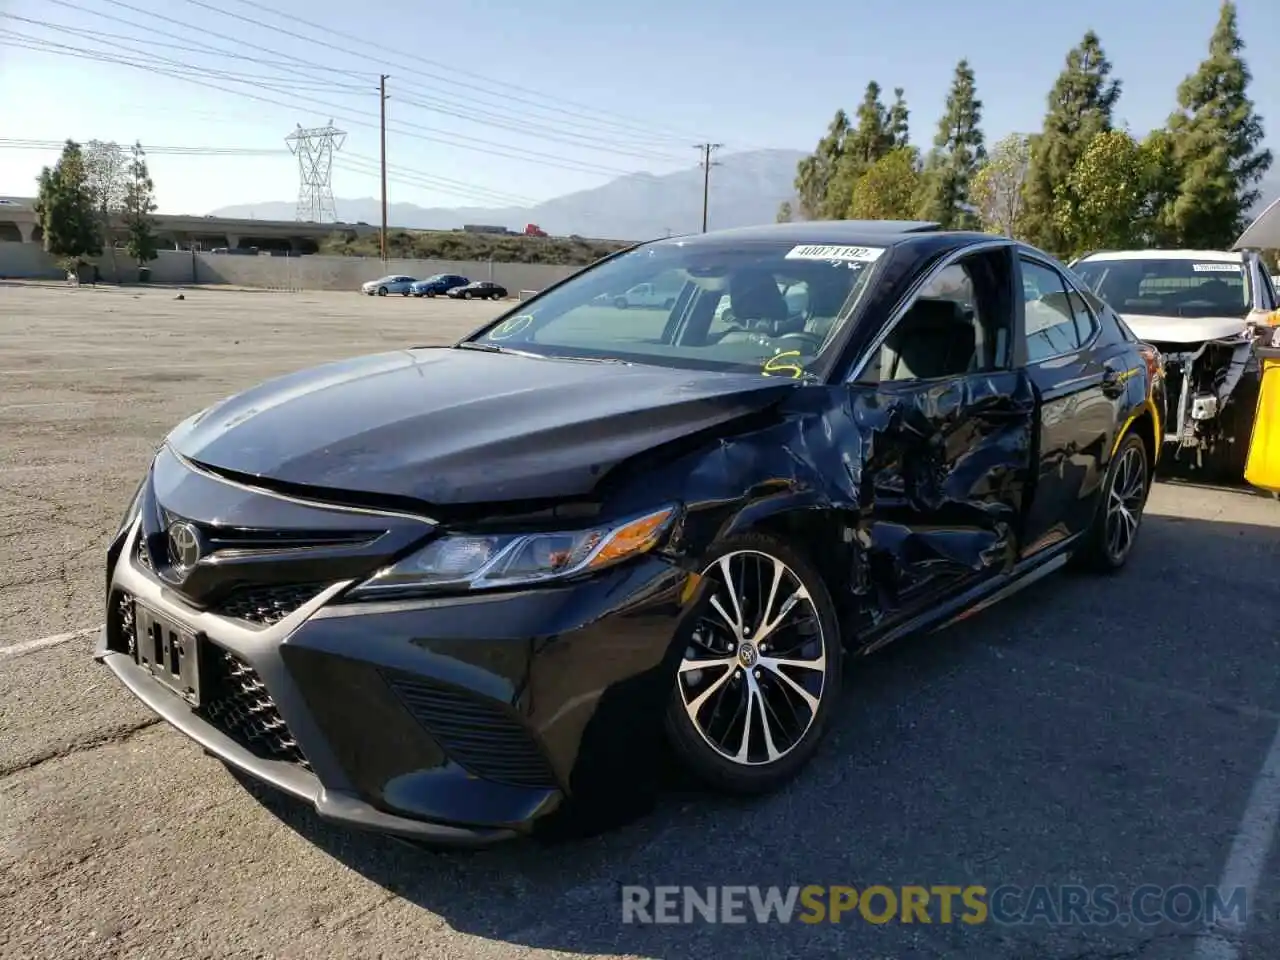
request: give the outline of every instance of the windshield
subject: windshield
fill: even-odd
[[[1175,316],[1193,318],[1220,317],[1244,317],[1249,313],[1250,293],[1243,264],[1240,260],[1144,259],[1087,260],[1076,264],[1073,271],[1116,311],[1122,314]]]
[[[515,313],[474,335],[473,341],[547,356],[604,359],[702,369],[750,371],[795,378],[802,378],[854,311],[883,248],[764,242],[722,243],[665,241],[636,248],[585,271]]]

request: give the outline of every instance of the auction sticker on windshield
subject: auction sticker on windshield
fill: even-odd
[[[1194,272],[1222,272],[1239,273],[1241,269],[1240,263],[1220,262],[1210,262],[1208,263],[1197,263],[1193,264],[1192,268]]]
[[[802,259],[873,263],[884,253],[884,248],[834,245],[797,245],[785,255],[785,259]]]

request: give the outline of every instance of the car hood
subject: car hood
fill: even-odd
[[[1175,316],[1132,314],[1120,314],[1125,322],[1140,340],[1158,343],[1190,344],[1236,336],[1245,332],[1246,322],[1244,318],[1236,317],[1189,318]]]
[[[645,366],[558,360],[445,348],[424,348],[357,358],[297,372],[263,384],[221,402],[181,424],[168,438],[169,446],[197,464],[234,473],[319,488],[409,498],[427,503],[456,504],[577,496],[589,493],[607,472],[623,460],[657,446],[761,410],[793,390],[798,384],[747,373],[715,373]]]

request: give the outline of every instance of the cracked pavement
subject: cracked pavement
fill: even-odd
[[[3,647],[87,628],[101,622],[102,550],[159,439],[184,415],[268,376],[341,356],[454,338],[490,316],[494,306],[396,298],[206,290],[124,290],[0,284],[0,958],[216,957],[220,958],[809,957],[1052,960],[1190,960],[1209,948],[1197,927],[916,924],[623,925],[619,906],[622,885],[986,885],[1216,885],[1280,720],[1276,578],[1280,565],[1280,503],[1244,492],[1165,482],[1156,487],[1132,566],[1117,579],[1057,574],[954,629],[904,641],[849,669],[843,706],[824,749],[796,783],[779,794],[746,804],[703,795],[673,774],[656,811],[607,835],[548,847],[522,843],[475,854],[436,854],[327,826],[301,805],[240,780],[155,718],[91,661],[88,637],[5,656]],[[1233,956],[1269,960],[1280,955],[1278,852],[1271,850]]]

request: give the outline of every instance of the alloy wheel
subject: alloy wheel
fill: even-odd
[[[826,638],[817,607],[800,577],[783,561],[760,551],[742,550],[724,555],[706,568],[708,607],[695,625],[679,668],[678,684],[685,711],[701,738],[720,755],[743,766],[761,766],[779,761],[799,745],[815,721],[827,682]]]
[[[1131,550],[1137,534],[1146,493],[1146,462],[1141,450],[1134,444],[1124,450],[1114,473],[1108,495],[1105,529],[1105,546],[1112,563],[1120,564]]]

